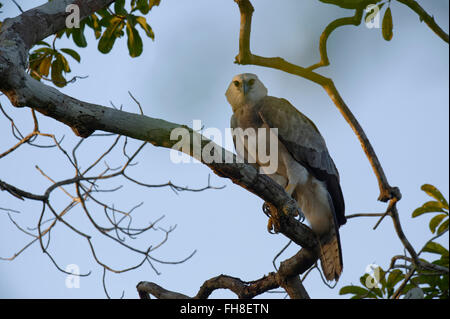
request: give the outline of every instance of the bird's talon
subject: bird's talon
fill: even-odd
[[[305,216],[301,210],[298,210],[297,215],[300,222],[304,222],[305,220]]]
[[[269,233],[272,233],[273,227],[273,222],[272,218],[269,218],[268,222],[267,229]]]
[[[270,218],[270,207],[268,203],[266,202],[265,201],[262,208],[265,215]]]

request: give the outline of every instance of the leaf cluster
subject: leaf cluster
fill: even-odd
[[[81,57],[75,50],[68,48],[63,48],[59,50],[53,48],[45,41],[39,42],[40,48],[34,50],[29,57],[29,71],[32,77],[38,80],[45,79],[50,75],[50,78],[54,85],[58,87],[63,87],[67,85],[65,74],[71,72],[69,63],[64,54],[70,56],[78,62],[81,62]]]
[[[407,279],[407,273],[413,269],[413,274],[399,292],[397,296],[403,296],[403,298],[421,298],[430,299],[434,298],[449,299],[449,274],[426,269],[416,269],[409,258],[405,258],[405,265],[392,264],[386,271],[379,267],[373,275],[367,273],[360,277],[360,285],[349,285],[340,289],[340,295],[350,294],[352,299],[361,299],[365,298],[380,299],[391,298],[400,287],[402,282]],[[435,186],[428,184],[424,184],[421,188],[426,194],[434,199],[426,202],[412,213],[412,219],[426,214],[433,215],[427,224],[432,236],[418,253],[429,253],[431,261],[421,258],[422,261],[449,268],[449,250],[435,241],[439,237],[445,234],[449,229],[449,209],[448,202],[442,194]]]
[[[69,82],[65,76],[71,72],[70,65],[64,55],[70,56],[78,62],[81,60],[80,54],[75,50],[69,48],[57,49],[55,45],[56,40],[61,38],[65,35],[67,38],[72,39],[75,45],[80,48],[85,48],[88,44],[86,37],[86,30],[91,28],[95,37],[98,41],[97,47],[100,52],[106,54],[110,52],[114,46],[116,40],[126,35],[128,51],[131,57],[137,57],[141,55],[143,51],[143,43],[141,35],[142,31],[148,37],[154,40],[155,36],[153,31],[144,15],[148,14],[153,7],[160,5],[160,0],[117,0],[108,8],[102,9],[86,18],[81,21],[78,28],[67,28],[56,33],[52,46],[48,43],[44,41],[39,42],[30,53],[29,60],[29,73],[37,80],[45,79],[51,80],[53,84],[59,87],[65,87]]]

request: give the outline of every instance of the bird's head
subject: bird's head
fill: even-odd
[[[243,73],[235,76],[232,80],[225,94],[229,103],[230,103],[232,107],[234,112],[238,109],[244,105],[254,105],[267,95],[268,92],[267,89],[255,74],[247,73]]]

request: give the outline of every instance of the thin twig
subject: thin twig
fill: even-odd
[[[424,21],[431,30],[440,38],[447,43],[449,43],[449,36],[436,22],[433,16],[429,15],[416,1],[412,0],[396,0],[399,2],[407,6],[412,10],[419,16],[420,20],[420,21]]]
[[[17,0],[12,0],[13,2],[22,13],[24,12],[20,5],[15,1]]]

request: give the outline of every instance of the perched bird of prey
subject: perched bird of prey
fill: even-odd
[[[225,94],[234,114],[231,119],[231,129],[241,128],[243,130],[250,128],[257,132],[259,128],[278,128],[278,166],[275,173],[268,174],[273,180],[285,188],[286,192],[296,200],[299,207],[306,217],[314,233],[318,236],[321,247],[321,254],[320,258],[323,272],[327,280],[338,280],[343,268],[342,254],[339,233],[339,227],[346,223],[344,201],[339,182],[339,175],[334,163],[328,152],[324,139],[313,122],[300,112],[285,99],[268,96],[266,88],[255,74],[245,73],[234,77]],[[247,160],[253,157],[257,164],[262,164],[258,159],[258,152],[251,151],[245,141],[243,146],[244,154],[240,154],[237,146],[237,153]]]

